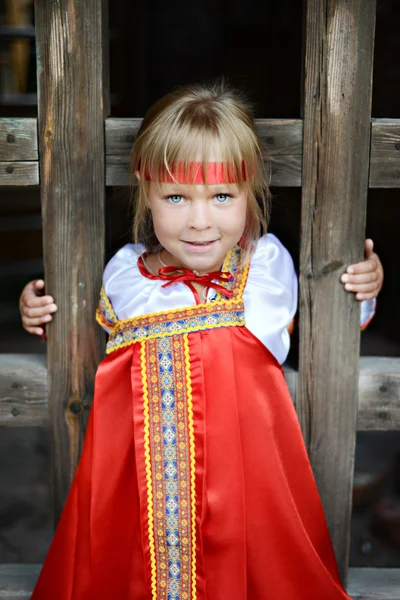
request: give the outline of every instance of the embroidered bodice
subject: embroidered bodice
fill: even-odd
[[[192,291],[182,281],[163,288],[164,281],[145,277],[138,268],[138,257],[145,252],[144,246],[128,244],[121,248],[107,264],[103,277],[103,286],[98,321],[111,334],[108,346],[108,352],[141,339],[159,335],[162,328],[165,334],[191,331],[233,324],[246,325],[247,329],[264,344],[281,364],[286,360],[290,345],[289,329],[297,310],[297,297],[298,281],[291,255],[274,234],[266,234],[258,240],[249,265],[245,268],[239,268],[240,252],[238,247],[229,254],[222,269],[231,271],[235,278],[227,286],[233,286],[235,291],[231,300],[225,299],[210,288],[204,304],[196,305]],[[363,301],[362,306],[361,325],[365,324],[372,317],[375,305],[374,301]]]

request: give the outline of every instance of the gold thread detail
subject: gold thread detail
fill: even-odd
[[[110,349],[105,350],[108,355],[109,354],[117,350],[128,346],[137,343],[142,343],[148,340],[157,339],[182,334],[199,331],[225,327],[242,326],[246,325],[244,320],[242,321],[234,321],[224,324],[219,324],[200,326],[187,327],[171,332],[160,333],[154,334],[140,338],[136,340],[131,340],[114,346]]]
[[[141,368],[143,391],[144,428],[144,446],[148,503],[148,525],[149,545],[151,569],[151,582],[152,596],[153,600],[157,600],[157,572],[155,551],[154,530],[153,507],[152,474],[151,469],[150,446],[150,440],[149,431],[150,427],[149,420],[149,402],[147,378],[146,355],[146,343],[141,341],[141,348],[140,352],[141,360]]]
[[[183,337],[186,372],[187,401],[190,457],[191,504],[191,518],[192,540],[192,600],[196,600],[197,596],[196,589],[196,502],[195,479],[195,449],[194,430],[193,405],[190,362],[189,345],[188,335],[184,333]]]

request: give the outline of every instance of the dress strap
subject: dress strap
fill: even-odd
[[[118,319],[114,311],[110,301],[107,296],[105,292],[103,285],[100,294],[100,298],[98,306],[96,312],[96,321],[103,327],[107,329],[113,329],[118,322]]]

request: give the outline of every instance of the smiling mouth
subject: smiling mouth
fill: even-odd
[[[206,242],[189,241],[183,240],[184,242],[192,245],[201,246],[205,246],[215,242],[216,240],[204,241]]]

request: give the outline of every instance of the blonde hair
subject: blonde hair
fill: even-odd
[[[207,184],[207,164],[218,142],[219,160],[228,166],[229,174],[247,194],[247,215],[243,241],[245,261],[249,258],[255,241],[267,230],[270,207],[270,195],[260,139],[256,131],[251,107],[243,94],[227,86],[223,80],[208,85],[200,84],[180,87],[159,100],[149,109],[142,122],[133,147],[130,167],[132,182],[136,184],[134,191],[135,210],[133,228],[135,243],[142,242],[148,249],[158,243],[147,204],[149,182],[145,179],[151,179],[157,186],[161,173],[172,175],[173,166],[179,162],[185,175],[191,174],[190,163],[195,160],[198,152],[201,156],[203,181]],[[135,181],[136,170],[142,174],[139,181]]]

